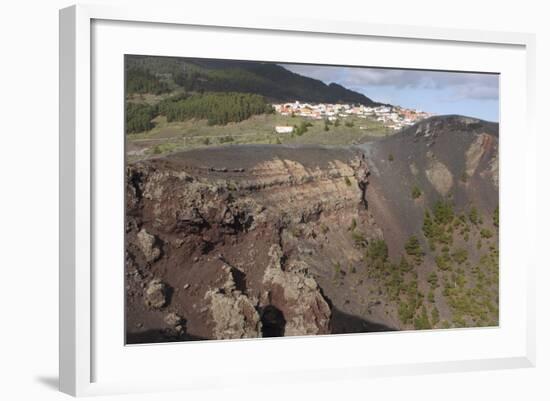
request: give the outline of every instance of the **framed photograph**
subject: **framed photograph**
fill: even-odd
[[[529,236],[535,222],[533,145],[534,36],[526,34],[470,31],[235,15],[188,15],[176,10],[117,9],[101,6],[74,6],[60,11],[60,390],[75,395],[238,386],[244,379],[262,383],[335,379],[534,366],[535,359],[533,262]]]

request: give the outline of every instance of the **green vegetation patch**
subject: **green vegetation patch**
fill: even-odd
[[[425,253],[420,245],[420,243],[417,237],[413,235],[408,240],[405,244],[405,248],[407,255],[412,256],[414,262],[418,265],[422,263]]]
[[[483,220],[477,209],[473,204],[465,214],[456,215],[453,204],[445,200],[440,200],[434,204],[433,210],[425,210],[423,229],[424,234],[434,251],[439,244],[440,248],[434,258],[439,271],[430,273],[427,280],[430,285],[430,290],[427,296],[429,302],[434,304],[436,290],[440,283],[444,284],[442,294],[452,313],[452,318],[448,321],[439,322],[440,316],[435,304],[431,310],[431,324],[440,327],[465,327],[494,325],[498,323],[498,251],[494,245],[489,246],[489,253],[482,253],[487,249],[483,246],[482,239],[491,239],[494,235],[491,230],[483,226]],[[457,247],[451,250],[455,233],[461,236],[465,243],[464,247]],[[415,327],[424,327],[426,320],[422,310],[420,314],[414,319]],[[478,257],[470,255],[468,251],[472,246],[481,252],[479,263],[475,263]],[[498,220],[498,206],[493,213],[493,226]]]
[[[305,121],[301,121],[299,125],[293,125],[294,129],[293,133],[298,136],[301,136],[307,132],[309,127],[312,127],[313,125],[311,122],[307,121],[303,120]]]
[[[454,207],[452,202],[445,200],[439,200],[434,204],[433,211],[434,215],[434,219],[437,224],[444,225],[450,224],[453,220],[455,216],[454,211]]]
[[[422,193],[419,187],[415,185],[412,189],[411,193],[411,197],[414,199],[418,199],[422,194]]]
[[[158,94],[168,92],[170,89],[169,85],[147,70],[138,68],[132,68],[127,70],[126,71],[126,94],[147,94],[145,93]]]
[[[163,143],[154,146],[151,151],[153,155],[158,155],[171,152],[175,150],[178,146],[176,144],[168,143]]]
[[[159,103],[159,112],[167,117],[168,121],[183,121],[191,119],[203,119],[207,120],[209,125],[224,125],[230,122],[237,122],[245,120],[254,115],[274,112],[272,106],[267,102],[263,96],[254,94],[231,92],[226,93],[206,93],[202,94],[198,93],[187,97],[177,97],[169,98]]]
[[[152,121],[157,112],[157,107],[149,105],[127,102],[125,110],[125,130],[127,134],[137,133],[150,130],[154,127],[154,123]]]
[[[492,231],[488,229],[484,228],[483,227],[480,231],[480,234],[482,238],[488,239],[492,237],[493,235]]]
[[[474,225],[478,225],[479,223],[479,217],[478,212],[476,207],[471,207],[470,211],[469,212],[469,216],[470,222],[474,224]]]
[[[374,239],[369,242],[366,253],[366,257],[370,264],[381,267],[387,260],[388,258],[388,248],[386,242],[382,239]]]
[[[462,264],[467,261],[469,256],[467,251],[464,249],[461,248],[454,251],[451,256],[454,261],[459,264]]]
[[[420,314],[414,319],[414,325],[415,329],[419,330],[426,329],[431,329],[432,327],[428,315],[427,310],[425,306],[422,306]]]

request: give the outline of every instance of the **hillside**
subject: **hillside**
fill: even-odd
[[[498,125],[459,116],[430,118],[393,136],[363,145],[332,147],[313,145],[244,145],[198,149],[127,165],[127,326],[129,343],[275,336],[498,325]]]
[[[363,146],[370,172],[367,196],[369,209],[384,232],[384,239],[389,249],[389,258],[397,262],[403,255],[415,257],[418,251],[418,263],[414,271],[418,289],[427,303],[428,315],[437,309],[438,324],[434,327],[463,327],[496,325],[498,321],[498,210],[499,201],[498,180],[498,124],[460,116],[443,116],[427,119],[389,138]],[[407,249],[413,235],[418,241],[418,246]],[[401,319],[413,312],[405,310],[397,311]]]
[[[278,64],[246,61],[203,59],[192,59],[164,57],[127,56],[125,60],[128,88],[134,88],[138,91],[143,88],[152,89],[158,93],[176,87],[180,87],[187,91],[200,92],[242,92],[262,95],[270,101],[283,102],[299,100],[307,102],[346,103],[362,104],[368,106],[375,106],[380,104],[359,93],[333,83],[328,85],[319,80],[302,76],[287,70]],[[149,74],[154,74],[160,82],[146,85],[143,81]]]
[[[441,116],[427,119],[392,136],[363,146],[371,170],[369,191],[371,210],[379,215],[379,219],[386,218],[392,221],[387,223],[386,236],[390,243],[395,236],[397,243],[403,243],[406,235],[415,231],[420,232],[425,209],[434,205],[437,200],[450,199],[458,209],[466,210],[472,205],[476,206],[487,220],[490,220],[492,211],[498,204],[498,124],[460,116]],[[421,195],[411,202],[414,187],[420,189]]]

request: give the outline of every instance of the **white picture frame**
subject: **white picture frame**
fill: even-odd
[[[343,377],[360,380],[366,377],[423,373],[528,367],[535,365],[534,259],[530,255],[530,242],[517,237],[519,232],[533,231],[535,217],[534,104],[534,34],[491,32],[391,25],[378,25],[347,21],[303,20],[243,14],[220,15],[213,11],[206,14],[187,14],[184,9],[171,10],[152,7],[113,8],[108,6],[79,5],[60,10],[60,373],[60,390],[74,396],[174,389],[197,389],[236,385],[230,372],[212,370],[198,359],[216,352],[232,357],[244,352],[253,356],[263,352],[272,352],[274,356],[302,352],[312,358],[310,364],[298,360],[287,370],[281,363],[270,370],[260,367],[249,370],[232,367],[241,376],[261,383],[263,372],[284,381],[337,379]],[[501,260],[510,265],[502,279],[501,294],[505,306],[514,304],[509,316],[518,319],[514,324],[508,324],[506,307],[500,328],[452,330],[416,333],[355,335],[252,340],[195,344],[164,344],[151,346],[127,347],[120,341],[120,354],[103,345],[113,340],[103,331],[101,307],[94,296],[105,277],[94,270],[108,253],[98,253],[97,234],[105,225],[97,220],[102,213],[97,196],[113,186],[104,188],[98,169],[99,157],[109,169],[118,168],[121,155],[106,151],[106,143],[95,139],[94,131],[102,112],[93,100],[96,77],[102,67],[95,58],[105,60],[111,53],[124,51],[124,31],[139,37],[139,32],[153,27],[146,36],[166,35],[169,30],[191,27],[196,35],[221,31],[245,38],[258,33],[265,35],[295,35],[311,40],[337,38],[342,41],[382,40],[386,43],[404,41],[437,46],[445,55],[445,46],[454,46],[452,52],[476,50],[482,54],[488,48],[501,49],[504,58],[494,57],[491,72],[501,72],[498,63],[510,59],[509,65],[502,65],[510,78],[501,87],[501,112],[519,107],[515,117],[507,117],[502,121],[501,200],[507,196],[501,211],[501,246],[518,242]],[[386,338],[393,338],[397,347],[410,343],[415,348],[452,341],[488,346],[484,352],[481,348],[469,351],[459,344],[457,348],[465,357],[446,355],[420,360],[413,354],[392,358],[371,353],[371,360],[349,357],[329,358],[348,345],[382,347]],[[183,345],[188,359],[195,358],[196,366],[183,377],[175,375],[144,378],[116,375],[121,363],[134,364],[141,359],[150,363],[182,351]],[[100,288],[108,295],[101,295],[120,308],[124,297],[114,288]],[[319,346],[328,351],[328,362],[317,361],[314,356]],[[523,130],[523,145],[514,141],[512,128]],[[521,191],[506,186],[511,179],[524,184]],[[447,59],[432,68],[451,69]],[[416,63],[405,65],[396,61],[391,66],[415,68]],[[107,370],[107,365],[114,367],[109,374],[102,374],[101,365]],[[110,262],[123,269],[122,258]],[[514,88],[518,99],[507,100]],[[468,69],[466,60],[464,65],[456,65],[455,70]],[[512,162],[516,163],[513,170],[505,167]],[[112,42],[107,50],[105,36]],[[258,59],[267,59],[258,50]],[[350,60],[342,60],[341,64],[350,64]],[[517,254],[529,255],[521,260]]]

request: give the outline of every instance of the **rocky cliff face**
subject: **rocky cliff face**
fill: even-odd
[[[332,302],[322,291],[319,282],[332,282],[335,266],[345,260],[361,260],[361,247],[349,241],[349,227],[351,222],[364,230],[364,241],[382,235],[366,208],[364,193],[367,185],[368,169],[360,153],[351,150],[339,149],[271,147],[268,157],[257,153],[266,152],[265,148],[251,146],[237,150],[225,149],[192,152],[186,155],[137,163],[127,167],[127,216],[126,227],[128,294],[128,329],[137,333],[153,329],[151,341],[177,337],[162,317],[174,312],[185,319],[185,334],[193,337],[222,339],[282,335],[327,334],[331,332]],[[150,284],[165,286],[152,297],[146,294]]]

